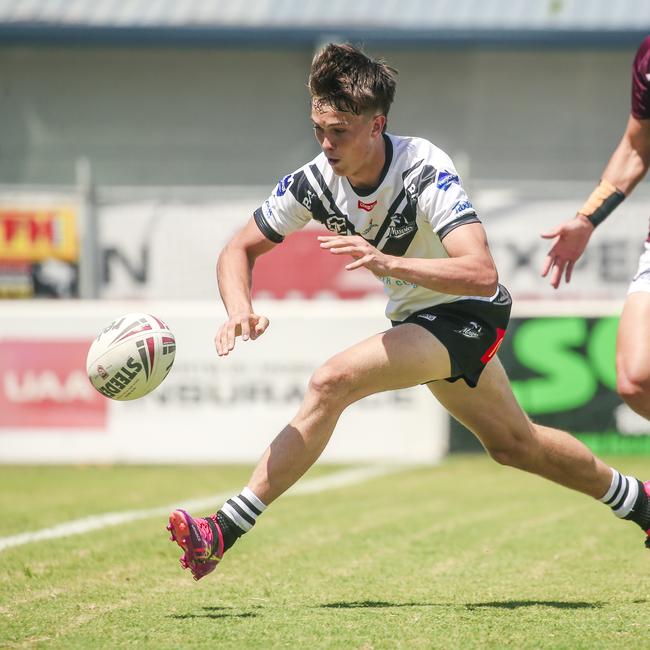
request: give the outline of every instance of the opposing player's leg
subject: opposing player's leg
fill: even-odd
[[[228,500],[214,516],[203,519],[194,519],[180,509],[172,513],[168,527],[174,539],[184,551],[180,564],[190,569],[197,580],[213,569],[225,551],[244,533],[250,530],[265,507],[296,482],[319,457],[330,438],[340,415],[347,406],[366,396],[383,391],[404,388],[449,376],[451,364],[446,348],[424,328],[408,323],[369,338],[334,356],[314,372],[298,413],[270,444],[257,465],[247,486],[239,495]]]
[[[533,423],[516,402],[505,372],[498,358],[494,358],[485,368],[476,387],[470,388],[462,383],[434,382],[428,384],[429,389],[449,412],[476,435],[489,453],[497,462],[531,472],[600,500],[610,506],[618,517],[631,519],[640,525],[650,538],[650,482],[643,484],[634,477],[623,476],[594,455],[586,446],[566,432]]]
[[[650,420],[650,278],[645,283],[647,290],[638,290],[628,294],[620,320],[617,341],[616,367],[617,371],[617,390],[624,401],[638,414]]]

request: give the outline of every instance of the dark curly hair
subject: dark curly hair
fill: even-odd
[[[397,70],[387,65],[383,59],[371,59],[355,46],[348,44],[339,44],[329,43],[313,58],[308,85],[314,107],[330,106],[336,110],[356,114],[375,112],[387,116],[395,95]]]

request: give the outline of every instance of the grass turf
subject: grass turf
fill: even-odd
[[[618,521],[599,503],[529,475],[499,466],[482,456],[455,457],[434,468],[414,468],[351,486],[316,494],[281,498],[228,554],[217,571],[197,584],[178,564],[179,549],[167,540],[164,519],[148,519],[77,536],[25,545],[0,551],[0,647],[85,648],[143,647],[162,648],[389,648],[582,648],[647,647],[650,628],[650,553],[642,547],[643,533],[633,524]],[[6,536],[101,512],[150,507],[242,487],[250,470],[242,467],[138,467],[22,468],[4,467],[0,473],[0,535]],[[643,459],[609,459],[622,471],[648,477]],[[312,476],[336,470],[322,465],[309,472]]]

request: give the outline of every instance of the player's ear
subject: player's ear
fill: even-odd
[[[379,136],[384,132],[386,124],[386,115],[373,115],[373,121],[371,134],[374,136]]]

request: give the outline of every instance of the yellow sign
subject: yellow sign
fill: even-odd
[[[51,258],[72,262],[78,261],[79,247],[75,212],[70,208],[41,208],[29,209],[21,208],[9,209],[2,207],[0,211],[0,261],[13,261],[36,262]]]

